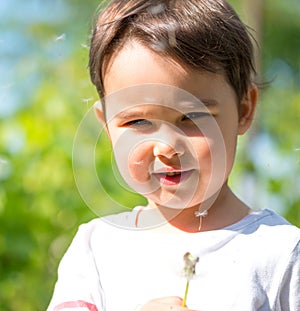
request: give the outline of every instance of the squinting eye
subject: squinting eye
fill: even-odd
[[[138,120],[133,120],[126,123],[125,124],[126,127],[148,127],[152,125],[153,124],[149,121],[144,119],[136,119]]]
[[[205,117],[207,117],[211,116],[211,114],[207,112],[192,112],[185,114],[182,119],[183,120],[193,120]]]

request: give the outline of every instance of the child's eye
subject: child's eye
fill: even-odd
[[[188,120],[194,120],[205,117],[211,116],[211,114],[207,112],[192,112],[185,114],[182,119],[183,121]]]
[[[138,119],[136,120],[132,120],[126,123],[125,124],[126,127],[149,127],[153,124],[149,121],[144,119]]]

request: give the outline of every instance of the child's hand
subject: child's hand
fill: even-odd
[[[149,301],[147,304],[143,305],[140,311],[195,311],[197,310],[192,310],[182,306],[182,299],[178,297],[162,297],[164,298],[160,298]]]

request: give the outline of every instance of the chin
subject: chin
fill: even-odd
[[[164,207],[170,209],[179,210],[188,209],[200,204],[202,203],[198,201],[200,200],[190,200],[184,199],[180,196],[173,195],[172,197],[162,199],[161,197],[157,199],[157,196],[149,196],[148,199],[153,202],[154,202],[157,207]]]

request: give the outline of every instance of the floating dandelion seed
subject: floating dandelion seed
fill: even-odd
[[[177,45],[176,35],[176,31],[178,27],[178,25],[174,24],[172,25],[170,25],[168,31],[169,45],[173,47]]]
[[[2,158],[0,158],[0,165],[6,165],[7,164],[7,160],[6,160]]]
[[[1,89],[8,89],[12,87],[13,87],[14,84],[12,83],[8,83],[10,84],[3,85],[2,84]]]
[[[90,47],[86,44],[81,44],[81,48],[82,47],[85,49],[89,49]]]
[[[165,40],[161,40],[157,42],[156,43],[153,47],[155,50],[155,51],[160,52],[166,51],[168,46],[168,42]]]
[[[157,15],[163,12],[165,9],[166,8],[164,4],[159,4],[155,6],[151,6],[149,9],[149,12],[154,15]]]
[[[0,88],[0,99],[3,103],[5,101],[9,93],[9,89],[13,87],[13,83],[5,85],[2,85]]]
[[[173,47],[176,46],[177,42],[176,38],[176,34],[175,29],[169,29],[168,31],[169,45]]]
[[[62,34],[56,37],[55,40],[56,41],[64,41],[66,39],[66,35],[67,34],[63,33]]]
[[[200,211],[196,211],[195,214],[196,217],[199,217],[199,224],[198,231],[200,231],[202,226],[203,221],[203,217],[206,217],[208,215],[208,211],[206,210],[202,211],[198,210]]]
[[[135,161],[134,164],[140,166],[144,165],[144,160],[140,160],[142,161]]]
[[[65,40],[66,39],[66,35],[67,34],[63,33],[62,34],[57,36],[54,40],[57,42],[61,42]],[[59,48],[58,46],[58,55],[60,56],[62,55],[61,44],[58,44]]]
[[[199,257],[195,256],[188,252],[183,257],[185,263],[183,271],[184,275],[185,276],[187,281],[185,291],[183,300],[182,305],[184,307],[186,307],[186,304],[189,287],[189,283],[191,279],[195,276],[196,264],[198,263],[199,259]]]
[[[4,180],[5,179],[9,176],[11,172],[11,168],[10,164],[8,160],[0,156],[0,180]]]
[[[91,97],[89,98],[83,98],[82,100],[86,105],[90,104],[88,103],[94,99]]]

